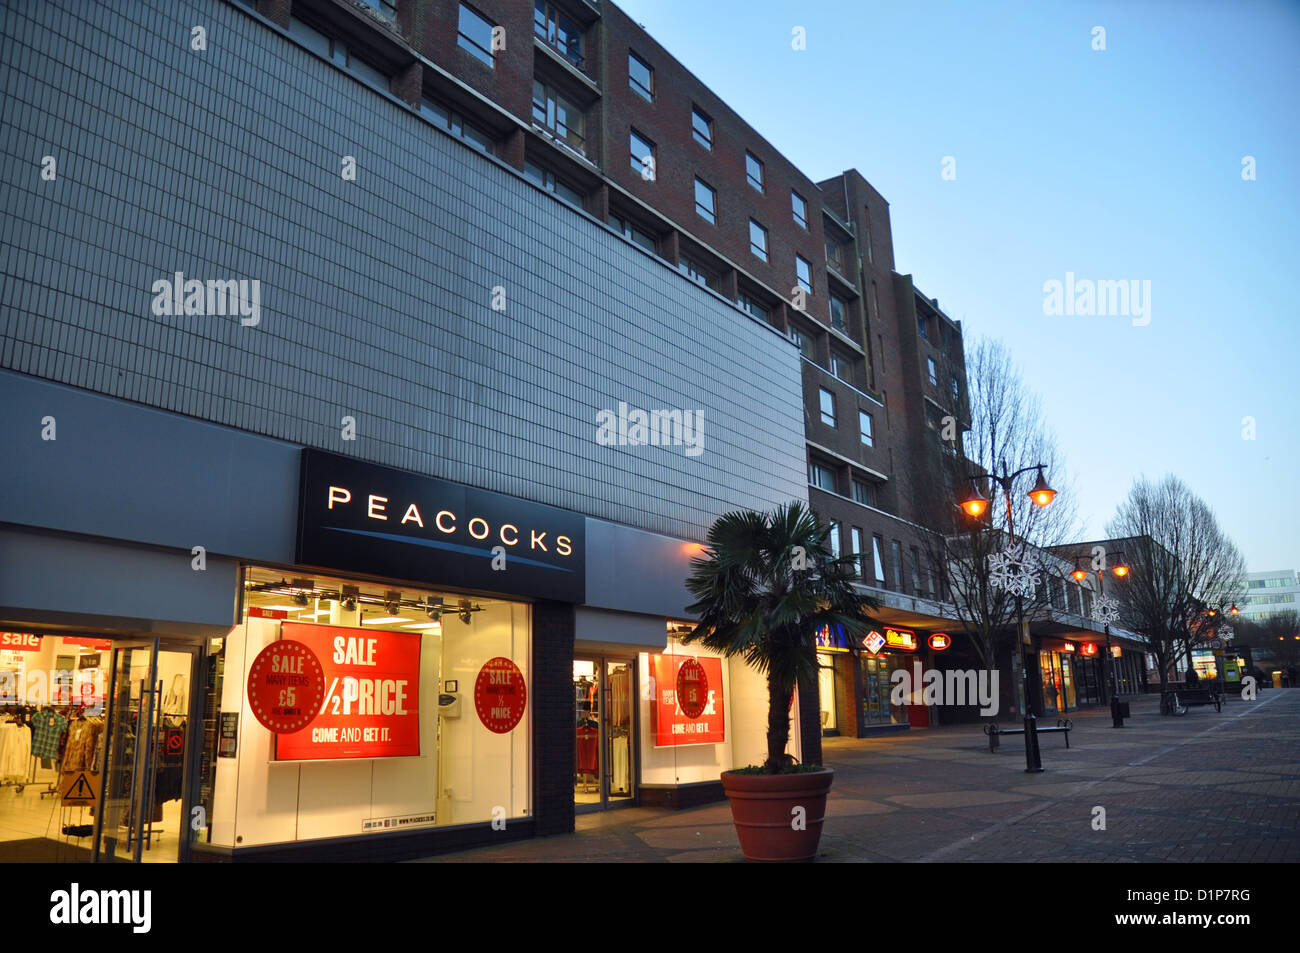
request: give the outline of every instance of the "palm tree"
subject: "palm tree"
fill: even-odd
[[[682,643],[696,641],[728,658],[738,656],[767,676],[769,697],[768,754],[762,772],[775,775],[786,765],[785,751],[790,731],[789,707],[796,684],[814,684],[817,667],[815,633],[823,626],[840,627],[850,645],[856,645],[871,623],[865,612],[878,608],[878,602],[858,592],[851,581],[859,553],[836,557],[825,547],[829,527],[821,526],[805,504],[795,501],[768,514],[749,511],[730,512],[718,518],[709,530],[707,554],[694,558],[687,587],[698,600],[688,608],[700,621]]]

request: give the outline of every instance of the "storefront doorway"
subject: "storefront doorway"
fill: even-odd
[[[197,750],[191,726],[202,710],[195,686],[199,650],[197,645],[157,638],[115,638],[99,635],[5,633],[8,649],[0,650],[0,847],[0,862],[174,862],[188,859],[191,761]]]
[[[633,659],[575,658],[573,665],[576,743],[574,785],[575,808],[579,813],[635,803],[635,778],[634,721],[636,676]]]
[[[101,862],[175,862],[188,859],[188,812],[187,754],[191,749],[191,711],[198,654],[197,647],[150,640],[114,642],[106,708],[104,760],[94,839],[94,860]]]

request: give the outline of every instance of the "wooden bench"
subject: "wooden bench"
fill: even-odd
[[[1026,732],[1024,728],[1003,728],[997,723],[983,725],[983,730],[989,739],[989,750],[992,754],[999,745],[999,737],[1003,735],[1022,735]],[[1036,734],[1057,733],[1064,733],[1067,748],[1069,748],[1069,733],[1073,727],[1072,720],[1068,719],[1057,719],[1056,726],[1042,726],[1036,728]]]
[[[1212,705],[1221,712],[1223,699],[1219,693],[1210,689],[1183,689],[1165,693],[1166,697],[1162,700],[1165,711],[1177,714],[1185,714],[1190,706]]]

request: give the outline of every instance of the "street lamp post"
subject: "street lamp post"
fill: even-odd
[[[997,582],[990,573],[990,584],[998,588],[1011,589],[1015,595],[1017,619],[1016,638],[1023,676],[1024,712],[1023,724],[1025,741],[1026,773],[1039,773],[1043,771],[1036,730],[1036,721],[1030,706],[1030,692],[1029,667],[1024,653],[1023,578],[1009,586],[1007,577],[1000,576]],[[1037,471],[1037,480],[1027,495],[1034,504],[1044,508],[1051,503],[1057,493],[1046,482],[1044,474],[1045,464],[1040,464],[1022,468],[1011,473],[1007,472],[1006,463],[1001,461],[1002,474],[993,473],[985,474],[986,478],[998,485],[1003,491],[1007,517],[1009,544],[1003,555],[1009,563],[1018,559],[1016,547],[1011,490],[1013,482],[1017,477],[1028,472]],[[959,506],[970,516],[977,519],[985,513],[990,501],[980,494],[977,478],[970,477],[971,491]]]
[[[1104,628],[1106,640],[1106,650],[1104,663],[1106,684],[1110,697],[1110,704],[1112,716],[1112,727],[1124,727],[1124,720],[1118,698],[1118,679],[1115,668],[1110,636],[1110,615],[1105,615]],[[1123,552],[1118,553],[1118,560],[1112,571],[1120,578],[1126,577],[1129,571]],[[1098,566],[1097,573],[1100,600],[1105,600],[1104,579],[1104,566]],[[1080,582],[1088,574],[1079,566],[1077,558],[1075,569],[1071,575]]]

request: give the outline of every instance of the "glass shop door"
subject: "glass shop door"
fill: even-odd
[[[99,862],[175,862],[188,859],[189,780],[193,773],[188,770],[194,732],[190,730],[197,709],[194,679],[197,669],[197,647],[146,639],[135,641],[114,640],[110,680],[105,701],[103,744],[98,756],[102,769],[95,827],[94,861]]]

